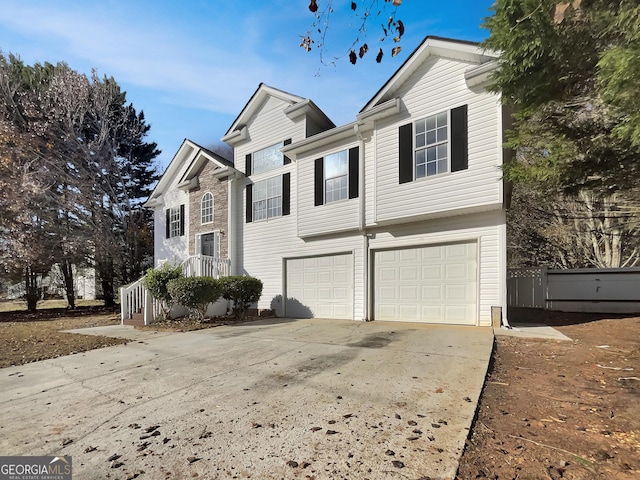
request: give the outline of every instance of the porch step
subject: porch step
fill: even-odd
[[[123,323],[124,325],[139,326],[144,326],[144,314],[142,313],[134,313],[133,315],[132,313],[132,318],[126,319],[124,319]]]

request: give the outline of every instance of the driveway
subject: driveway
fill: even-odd
[[[102,327],[87,330],[107,335],[123,331],[134,336],[128,344],[0,370],[0,453],[4,455],[71,455],[76,479],[255,478],[375,479],[392,478],[453,478],[477,404],[491,353],[493,338],[492,329],[375,322],[368,323],[314,319],[304,320],[273,319],[186,333],[152,333],[135,331],[132,327]]]

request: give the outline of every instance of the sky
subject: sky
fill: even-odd
[[[0,0],[0,51],[15,54],[28,64],[63,61],[76,71],[89,75],[94,68],[100,76],[114,77],[137,111],[143,111],[151,128],[146,140],[156,142],[162,153],[157,159],[157,167],[162,173],[186,138],[208,148],[215,147],[261,83],[313,100],[337,126],[349,123],[427,35],[482,42],[489,34],[480,24],[491,12],[492,0],[456,0],[445,2],[430,0],[404,0],[397,10],[397,17],[404,23],[405,33],[400,43],[403,51],[391,58],[392,38],[379,43],[385,18],[369,17],[365,40],[371,50],[354,67],[345,55],[356,36],[361,19],[353,15],[347,0],[334,0],[321,58],[317,45],[308,53],[299,47],[301,37],[313,27],[314,15],[308,10],[309,0],[104,0],[100,1],[42,0]],[[386,51],[382,62],[377,64],[374,57],[380,45]],[[316,0],[321,10],[328,0]]]

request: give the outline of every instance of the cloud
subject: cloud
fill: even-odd
[[[256,39],[241,44],[242,36],[233,37],[227,45],[233,45],[232,49],[219,42],[211,40],[211,31],[224,35],[228,27],[212,24],[200,35],[188,32],[168,22],[155,23],[153,14],[144,19],[145,14],[124,6],[107,10],[103,7],[68,6],[64,8],[52,3],[20,3],[5,5],[0,25],[31,39],[32,44],[43,41],[69,63],[73,60],[98,69],[99,73],[115,77],[121,84],[126,83],[143,88],[157,90],[165,101],[191,107],[211,110],[229,114],[237,112],[239,99],[234,97],[234,92],[241,92],[244,97],[255,89],[258,79],[272,76],[273,69],[268,60],[257,56],[247,45]],[[130,21],[133,15],[143,16],[141,21]],[[57,61],[50,57],[39,61]],[[203,27],[198,24],[196,32]]]

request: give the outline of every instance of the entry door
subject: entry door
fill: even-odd
[[[219,257],[220,253],[220,237],[218,232],[212,232],[200,236],[200,254],[213,257]]]

